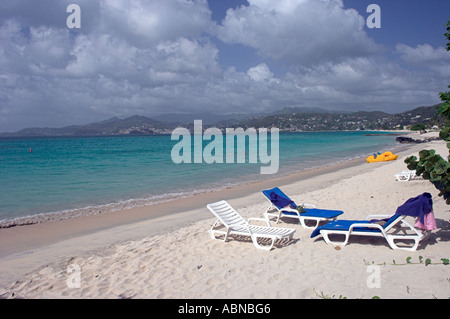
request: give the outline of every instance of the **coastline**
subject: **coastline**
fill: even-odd
[[[52,243],[109,229],[135,223],[168,218],[181,212],[193,212],[199,218],[208,218],[210,213],[206,209],[206,204],[226,198],[236,200],[243,198],[259,196],[262,189],[269,188],[279,185],[289,185],[304,180],[315,178],[320,176],[338,172],[341,179],[352,175],[355,167],[364,165],[365,158],[357,158],[350,161],[330,164],[309,169],[279,177],[271,178],[261,181],[254,181],[219,190],[204,192],[184,198],[176,199],[146,206],[142,206],[93,215],[81,216],[56,220],[52,220],[4,228],[0,228],[0,258],[26,250],[35,249]],[[164,231],[157,229],[155,234],[164,233]],[[359,171],[363,171],[367,168],[361,167]]]
[[[364,158],[371,152],[354,154],[345,158],[323,159],[310,162],[301,167],[296,166],[291,164],[284,167],[282,172],[278,172],[275,178],[268,175],[264,178],[259,174],[247,176],[248,180],[233,180],[229,181],[224,185],[216,183],[213,185],[203,185],[203,188],[195,188],[183,190],[178,189],[171,193],[159,194],[151,194],[140,197],[133,197],[120,199],[102,204],[95,204],[46,212],[29,215],[14,217],[0,219],[0,229],[44,223],[97,215],[102,214],[108,214],[118,211],[127,211],[131,209],[148,207],[170,201],[187,198],[200,194],[207,193],[214,191],[219,191],[233,187],[256,183],[262,180],[269,180],[273,178],[282,179],[287,178],[298,173],[332,165],[337,165]],[[385,131],[379,130],[380,134],[366,134],[369,135],[384,135],[389,132],[393,135],[400,136],[409,136],[413,133],[410,131]],[[408,148],[403,144],[397,143],[383,149],[377,149],[382,152],[388,150],[396,152]]]
[[[203,227],[211,222],[212,216],[206,208],[207,203],[225,199],[238,210],[242,209],[253,217],[261,217],[266,205],[265,200],[260,193],[262,189],[278,186],[282,187],[289,194],[307,194],[305,200],[319,200],[322,208],[343,208],[346,215],[353,215],[345,207],[347,203],[341,203],[342,207],[336,207],[326,201],[320,201],[316,194],[322,194],[340,182],[378,170],[381,166],[376,164],[369,166],[362,157],[351,161],[313,169],[278,178],[236,186],[225,190],[195,195],[188,198],[112,213],[10,228],[0,229],[0,240],[2,247],[0,258],[0,286],[6,286],[16,280],[20,281],[23,277],[42,266],[57,263],[65,258],[73,258],[73,256],[83,256],[90,253],[103,254],[111,249],[131,242],[142,241],[142,238],[158,238],[185,229],[201,224],[201,233],[193,236],[207,235],[208,228]],[[382,165],[400,165],[401,159],[426,147],[440,144],[435,142],[425,145],[408,145],[400,154],[399,160]],[[231,244],[234,248],[241,247],[247,251],[252,249],[252,244],[235,242]],[[211,245],[224,245],[222,249],[226,249],[226,244],[207,241]],[[306,239],[307,235],[299,232],[301,241]],[[277,250],[282,254],[284,248]]]
[[[4,221],[0,228],[0,259],[10,254],[36,248],[59,241],[129,224],[162,218],[185,211],[206,211],[206,217],[210,214],[205,210],[208,203],[226,198],[234,198],[247,197],[255,194],[259,194],[261,190],[279,185],[289,185],[307,179],[316,178],[321,175],[337,172],[342,173],[342,179],[354,173],[344,171],[365,164],[365,155],[344,161],[342,160],[309,168],[275,177],[269,176],[262,180],[248,181],[220,189],[204,191],[180,198],[176,198],[139,206],[83,215],[75,215],[55,213],[48,213],[29,216]],[[402,153],[413,147],[412,144],[398,144],[391,150]],[[406,131],[403,135],[410,136],[412,132]],[[302,189],[303,192],[311,188]],[[20,220],[16,225],[15,220]]]

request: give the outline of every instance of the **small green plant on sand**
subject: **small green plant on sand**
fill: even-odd
[[[330,296],[326,296],[322,290],[319,295],[315,289],[313,289],[314,292],[319,298],[324,299],[347,299],[347,297],[341,295],[338,297],[337,297],[334,295]]]
[[[418,258],[418,262],[412,262],[412,257],[407,257],[405,263],[397,263],[395,259],[392,261],[391,265],[400,266],[400,265],[419,264],[424,264],[425,266],[434,265],[448,265],[450,264],[450,260],[447,258],[441,258],[440,261],[442,262],[434,262],[429,258],[428,258],[424,260],[423,256],[419,256]],[[372,263],[370,263],[365,260],[364,261],[367,266],[371,264],[376,265],[386,265],[386,262],[382,263],[376,264],[372,261]]]
[[[320,295],[314,288],[313,290],[316,295],[317,296],[322,299],[347,299],[347,297],[341,295],[337,296],[335,295],[329,296],[325,295],[323,291],[320,292]],[[370,299],[382,299],[378,296],[374,296]]]

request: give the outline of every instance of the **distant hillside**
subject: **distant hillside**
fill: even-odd
[[[270,115],[292,114],[297,113],[334,113],[332,114],[339,113],[348,113],[350,112],[336,111],[331,111],[324,109],[320,108],[304,107],[284,107],[283,109],[272,112]]]
[[[153,117],[152,118],[161,122],[163,122],[169,125],[180,125],[193,123],[194,120],[201,119],[204,125],[213,125],[220,122],[235,122],[244,119],[251,115],[242,113],[240,114],[235,113],[224,115],[220,115],[208,113],[181,113],[173,114],[167,113],[169,114],[164,114]]]
[[[27,128],[14,133],[1,133],[0,137],[31,137],[46,136],[50,137],[79,136],[126,135],[140,135],[165,134],[171,131],[166,124],[144,116],[135,115],[124,119],[121,119],[114,117],[104,121],[83,125],[74,125],[61,128]]]
[[[390,114],[378,111],[369,112],[363,111],[348,113],[327,113],[319,112],[315,113],[307,112],[296,112],[288,114],[280,114],[249,118],[238,123],[236,125],[245,128],[252,127],[276,127],[283,131],[327,131],[350,130],[376,130],[380,129],[387,130],[391,130],[402,129],[417,123],[422,123],[430,128],[435,125],[440,125],[443,120],[438,113],[438,108],[441,104],[425,107],[419,107],[413,110],[397,114]]]
[[[363,111],[348,113],[331,113],[321,109],[303,108],[285,108],[270,114],[255,115],[245,114],[216,115],[207,113],[201,114],[167,114],[152,118],[137,115],[122,119],[114,117],[104,121],[83,125],[74,125],[61,128],[27,128],[14,133],[1,133],[0,137],[36,137],[43,136],[47,137],[82,136],[145,135],[170,134],[175,127],[180,126],[192,128],[194,119],[202,119],[204,127],[215,126],[219,128],[236,127],[241,127],[245,128],[252,127],[258,128],[263,127],[276,127],[283,131],[308,131],[359,130],[375,130],[380,129],[391,130],[400,129],[418,123],[422,123],[429,127],[441,124],[442,119],[438,113],[438,105],[418,107],[410,111],[396,114],[390,114],[378,111],[369,112]]]

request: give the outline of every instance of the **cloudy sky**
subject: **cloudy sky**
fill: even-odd
[[[84,124],[116,116],[122,118],[136,114],[150,116],[167,113],[209,112],[216,113],[245,112],[249,113],[270,111],[286,107],[315,107],[344,111],[378,110],[394,113],[439,102],[438,93],[447,89],[450,77],[450,52],[446,52],[445,25],[450,18],[450,1],[445,0],[48,0],[0,0],[0,132],[15,131],[27,127],[60,127],[73,124]],[[81,9],[81,29],[69,29],[65,22],[71,13],[66,12],[67,5],[77,3]],[[366,8],[373,3],[381,8],[381,28],[368,28],[366,21],[370,14]]]

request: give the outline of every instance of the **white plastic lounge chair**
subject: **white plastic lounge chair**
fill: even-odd
[[[207,208],[218,218],[209,231],[211,238],[216,240],[216,233],[224,236],[223,241],[226,241],[229,235],[233,235],[250,236],[253,243],[256,248],[266,250],[271,250],[276,240],[291,240],[296,229],[286,228],[271,227],[270,223],[267,219],[257,218],[251,218],[247,221],[244,220],[242,216],[231,207],[226,201],[223,200],[215,203],[208,204]],[[248,224],[252,220],[258,220],[266,222],[268,226],[257,226]],[[262,239],[267,239],[271,241],[268,245],[264,245],[257,242]],[[221,230],[215,228],[222,226]]]
[[[370,215],[366,217],[366,220],[340,220],[332,221],[315,229],[311,235],[311,239],[321,234],[327,244],[335,245],[343,247],[347,244],[351,235],[369,236],[376,237],[384,237],[387,241],[390,247],[395,250],[400,249],[411,251],[415,251],[417,248],[421,240],[426,236],[403,219],[407,216],[395,214],[391,217],[384,215]],[[341,242],[335,242],[330,240],[329,235],[345,235],[345,239]],[[389,217],[384,225],[379,225],[371,220],[377,220]],[[395,241],[403,241],[403,246],[398,246]],[[413,241],[412,246],[408,246],[404,241]]]
[[[308,204],[301,204],[305,211],[301,213],[296,209],[280,204],[285,201],[276,202],[273,198],[274,194],[292,203],[292,206],[297,207],[299,206],[286,195],[277,186],[276,188],[261,191],[263,194],[271,204],[263,215],[268,219],[275,217],[278,224],[280,217],[286,217],[298,219],[300,224],[305,228],[313,229],[319,226],[319,222],[335,220],[339,215],[343,214],[343,211],[337,210],[317,209],[314,205]],[[315,223],[313,226],[308,226],[307,221],[311,221]]]
[[[397,181],[407,181],[416,179],[420,179],[420,177],[416,176],[416,171],[414,170],[405,170],[401,172],[394,175],[396,177]]]

